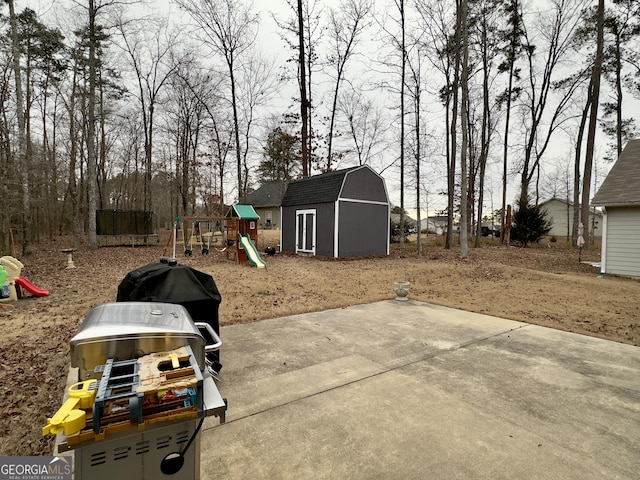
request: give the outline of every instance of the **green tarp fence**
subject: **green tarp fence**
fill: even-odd
[[[151,235],[155,234],[153,222],[153,212],[137,210],[96,210],[96,225],[97,235]]]

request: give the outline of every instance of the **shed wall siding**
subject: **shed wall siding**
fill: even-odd
[[[339,220],[338,241],[339,248],[338,253],[339,258],[372,255],[387,255],[389,222],[388,217],[388,206],[384,205],[350,202],[342,201],[339,206],[340,216]]]
[[[347,173],[340,197],[344,198],[361,200],[387,203],[388,201],[383,179],[368,168],[361,168]]]
[[[281,225],[282,235],[281,250],[285,252],[295,252],[296,232],[296,211],[316,209],[316,255],[329,256],[333,256],[333,237],[335,225],[334,218],[334,203],[329,204],[312,204],[301,206],[296,206],[282,207],[282,216]]]
[[[605,273],[627,276],[640,277],[640,207],[617,208],[607,207],[607,221],[606,258]]]

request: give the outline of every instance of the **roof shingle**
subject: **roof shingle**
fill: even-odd
[[[595,196],[592,201],[592,205],[617,206],[631,206],[640,205],[640,139],[636,140],[630,140],[625,147]]]
[[[272,207],[274,206],[279,207],[280,205],[287,186],[287,182],[272,182],[264,184],[257,189],[251,192],[247,196],[246,203],[254,206],[255,207]]]
[[[361,167],[354,167],[331,172],[295,181],[289,183],[287,190],[283,198],[282,203],[283,207],[289,206],[302,205],[333,202],[337,200],[341,190],[345,176],[348,172]]]

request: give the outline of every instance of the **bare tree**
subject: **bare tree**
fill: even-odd
[[[354,146],[345,153],[350,154],[355,153],[358,165],[370,165],[373,160],[383,149],[384,137],[386,130],[380,109],[372,99],[363,94],[363,87],[354,86],[341,94],[337,108],[343,123],[343,128],[347,130]]]
[[[23,200],[16,201],[18,196],[12,192],[17,191],[18,183],[15,179],[17,174],[12,153],[11,119],[12,115],[11,107],[12,101],[12,91],[11,84],[13,80],[11,75],[12,69],[12,47],[9,39],[5,37],[4,41],[0,41],[0,176],[3,180],[0,184],[0,194],[5,201],[3,213],[0,217],[0,251],[8,251],[10,240],[9,235],[13,217],[15,213],[23,209],[17,205]]]
[[[29,159],[27,153],[27,146],[29,142],[27,135],[25,115],[25,106],[22,85],[22,77],[20,61],[20,44],[15,10],[13,0],[6,0],[9,7],[13,61],[13,69],[15,86],[16,104],[16,111],[18,122],[18,129],[17,162],[22,170],[22,196],[23,218],[22,228],[23,234],[23,255],[27,256],[31,254],[31,212],[30,204],[29,173]]]
[[[68,118],[68,137],[69,141],[68,156],[68,161],[69,165],[67,186],[64,198],[71,203],[71,229],[74,240],[74,246],[78,246],[82,231],[76,170],[78,162],[78,147],[81,142],[78,132],[79,132],[76,121],[79,84],[78,79],[81,68],[81,56],[82,46],[76,45],[71,48],[71,66],[70,87],[66,93],[61,95],[61,99],[64,105]],[[61,217],[59,228],[61,234],[65,222]]]
[[[95,108],[96,76],[96,16],[100,5],[96,5],[95,0],[89,0],[89,90],[88,107],[87,148],[88,157],[87,160],[88,204],[88,230],[89,244],[91,248],[97,248],[96,213],[97,208],[96,195],[96,168],[95,145],[95,131],[96,125]]]
[[[446,248],[451,248],[453,241],[453,221],[455,190],[456,168],[457,142],[457,126],[459,102],[459,91],[461,83],[462,43],[462,15],[461,0],[456,0],[456,15],[455,30],[452,44],[449,48],[453,50],[454,63],[453,72],[453,81],[450,86],[451,92],[451,112],[449,130],[451,150],[450,159],[450,167],[448,170],[448,205],[447,212],[448,218],[446,244]],[[461,179],[461,184],[466,183],[466,176],[465,179]],[[465,204],[461,200],[461,211]],[[459,230],[462,231],[462,225]],[[466,131],[465,127],[462,131]],[[464,170],[466,172],[466,164]]]
[[[44,228],[52,237],[57,195],[55,191],[57,186],[58,171],[49,134],[49,101],[52,95],[52,86],[60,81],[65,70],[63,54],[64,48],[62,32],[55,28],[49,28],[39,20],[35,11],[26,7],[17,17],[22,51],[25,106],[25,125],[27,141],[27,156],[29,160],[29,174],[32,224],[32,233],[36,241]],[[39,128],[41,132],[41,140],[36,137],[31,133]],[[33,112],[37,105],[41,111],[38,120]],[[55,138],[56,121],[53,122],[54,142]],[[35,124],[40,119],[40,125]]]
[[[453,243],[453,230],[454,204],[456,188],[456,160],[458,92],[459,83],[460,53],[459,41],[458,4],[456,0],[453,13],[451,3],[439,1],[419,0],[417,4],[417,9],[425,29],[425,36],[424,51],[429,53],[427,57],[434,67],[443,75],[445,84],[440,90],[440,99],[445,109],[445,123],[444,127],[446,164],[447,168],[447,228],[445,244],[445,248],[450,249]]]
[[[275,71],[275,64],[273,59],[266,57],[261,51],[253,50],[247,61],[242,65],[239,82],[239,99],[241,114],[241,126],[243,142],[243,160],[244,180],[243,191],[249,191],[249,157],[251,153],[258,154],[251,147],[257,120],[256,116],[259,108],[264,107],[269,104],[280,90],[281,86]]]
[[[499,67],[499,71],[504,72],[508,72],[508,85],[506,90],[503,95],[499,98],[500,103],[505,103],[506,112],[505,117],[503,148],[502,195],[501,222],[501,244],[505,246],[505,229],[508,176],[508,165],[509,137],[512,103],[515,97],[519,95],[520,88],[513,85],[520,77],[520,69],[516,67],[516,62],[522,49],[521,39],[523,34],[522,25],[522,8],[520,0],[506,0],[503,6],[504,12],[507,16],[507,27],[502,33],[504,37],[506,45],[504,49],[504,61]]]
[[[238,189],[238,195],[240,202],[244,201],[246,193],[243,189],[242,146],[240,140],[239,111],[236,80],[235,76],[239,59],[254,44],[258,20],[257,15],[252,14],[252,4],[246,4],[241,0],[177,0],[179,5],[188,13],[200,28],[203,39],[212,50],[223,57],[228,70],[233,115]]]
[[[400,245],[404,245],[405,239],[405,213],[404,196],[405,182],[404,178],[405,168],[405,92],[407,72],[407,43],[406,39],[407,31],[406,13],[404,0],[394,0],[394,4],[398,12],[398,18],[396,21],[399,32],[392,32],[386,31],[393,44],[394,49],[400,57],[400,79],[397,90],[400,98],[400,151],[399,153],[400,159]]]
[[[91,248],[97,248],[96,214],[97,206],[97,166],[95,142],[95,137],[97,125],[96,114],[96,94],[98,61],[97,54],[99,39],[102,30],[97,23],[97,18],[100,12],[116,4],[120,6],[132,3],[124,0],[88,0],[88,49],[89,87],[87,105],[86,145],[87,151],[87,197],[88,231],[89,244]]]
[[[136,98],[139,102],[144,134],[144,147],[145,157],[144,162],[143,209],[148,212],[152,211],[152,199],[151,190],[153,166],[153,150],[154,116],[157,104],[160,98],[161,92],[173,74],[179,67],[181,60],[175,58],[172,54],[176,44],[176,35],[167,31],[166,19],[159,19],[136,24],[138,29],[131,31],[131,23],[122,20],[118,22],[118,29],[122,39],[125,52],[134,71],[137,88]],[[150,36],[146,35],[147,30],[154,33]]]
[[[422,98],[423,94],[422,75],[423,71],[422,62],[423,55],[419,47],[420,41],[413,44],[418,47],[408,52],[409,81],[407,83],[407,90],[413,104],[413,116],[414,120],[413,129],[414,133],[413,148],[413,155],[415,163],[416,214],[417,234],[417,252],[423,252],[421,229],[421,194],[420,190],[421,184],[422,137],[422,124],[421,120],[422,110]]]
[[[193,215],[195,211],[195,193],[196,185],[199,175],[197,175],[199,165],[197,152],[199,147],[200,133],[203,128],[203,112],[210,106],[204,103],[208,98],[212,85],[205,76],[200,74],[193,64],[177,68],[176,75],[169,80],[170,89],[168,93],[167,118],[167,129],[174,143],[176,167],[176,184],[180,203],[178,212],[184,215]]]
[[[301,142],[303,173],[303,177],[310,176],[310,166],[308,138],[309,136],[310,126],[308,125],[309,119],[308,107],[310,102],[307,98],[307,80],[305,54],[304,27],[304,20],[302,0],[297,0],[297,7],[298,31],[299,73],[300,109],[300,113],[302,125],[301,134]]]
[[[294,14],[293,18],[283,21],[272,14],[273,19],[281,30],[281,38],[295,54],[290,60],[297,66],[297,79],[300,98],[299,112],[301,125],[302,177],[311,176],[315,150],[314,145],[317,140],[313,127],[313,121],[315,107],[313,94],[315,90],[313,80],[318,58],[317,51],[322,40],[324,28],[320,21],[323,10],[318,0],[285,0],[290,9]]]
[[[592,100],[592,89],[590,83],[586,92],[586,100],[580,117],[581,119],[578,128],[577,137],[575,145],[574,162],[573,191],[573,222],[571,234],[573,244],[577,244],[578,234],[578,228],[580,221],[580,193],[581,171],[581,155],[584,133],[586,128],[588,116]]]
[[[209,209],[224,212],[225,182],[227,171],[227,159],[233,147],[234,130],[232,118],[225,114],[224,100],[220,94],[223,78],[214,74],[203,74],[201,67],[193,61],[182,65],[173,81],[174,88],[171,93],[172,106],[172,115],[176,120],[177,127],[169,128],[176,139],[178,188],[184,208],[188,203],[188,193],[191,188],[190,179],[192,170],[196,174],[195,167],[198,163],[194,155],[192,163],[187,156],[180,156],[181,137],[188,131],[192,130],[192,112],[202,109],[207,115],[207,122],[202,124],[203,135],[201,155],[206,158],[205,164],[209,169],[209,186],[205,189],[206,195],[218,199],[218,205],[209,205]]]
[[[354,55],[360,35],[368,25],[366,18],[371,10],[372,4],[370,0],[342,0],[339,12],[332,8],[329,11],[329,18],[332,49],[329,54],[328,64],[334,69],[333,75],[334,85],[328,139],[328,147],[325,171],[330,171],[332,167],[334,129],[336,118],[338,101],[341,84],[344,78],[346,65],[350,58]]]
[[[605,39],[602,71],[612,90],[611,101],[603,103],[603,129],[609,136],[614,137],[614,158],[620,155],[625,142],[636,134],[636,126],[634,120],[623,116],[623,85],[625,74],[625,61],[633,57],[632,50],[633,41],[638,39],[640,35],[640,4],[634,0],[614,0],[610,10],[605,13]],[[593,28],[598,22],[589,17],[587,29],[593,36]],[[610,121],[608,117],[615,117]]]
[[[461,0],[459,18],[458,24],[462,26],[461,36],[462,38],[462,59],[461,82],[461,137],[460,156],[461,182],[461,198],[460,239],[460,257],[465,259],[468,255],[468,241],[467,180],[468,171],[467,167],[468,131],[467,121],[468,121],[467,111],[469,104],[469,51],[468,14],[468,7],[467,0]]]
[[[495,109],[494,100],[491,93],[494,83],[495,75],[494,66],[495,60],[498,54],[496,33],[497,29],[497,17],[499,13],[495,11],[491,1],[484,1],[476,3],[473,13],[474,19],[471,23],[470,41],[474,42],[477,49],[476,60],[481,78],[481,100],[480,145],[477,164],[477,175],[470,178],[477,178],[477,185],[470,183],[472,193],[477,192],[477,209],[475,237],[475,247],[479,248],[481,244],[485,180],[486,167],[489,158],[491,142],[495,131],[495,121],[492,113]]]
[[[589,125],[587,140],[585,162],[582,187],[581,222],[585,225],[589,224],[591,180],[594,152],[595,137],[598,120],[598,113],[600,89],[600,84],[603,61],[604,29],[604,19],[605,15],[604,0],[599,0],[598,4],[597,19],[597,33],[595,61],[592,69],[591,84],[592,98],[591,103]],[[589,246],[589,228],[586,228],[584,234],[585,245]]]
[[[520,202],[528,203],[530,183],[539,170],[539,163],[549,145],[553,132],[567,119],[566,114],[574,94],[582,82],[581,75],[573,75],[561,81],[557,77],[556,71],[570,51],[572,38],[577,27],[585,0],[551,0],[552,8],[549,14],[540,14],[536,19],[536,29],[540,39],[544,40],[544,44],[536,46],[530,30],[524,28],[524,50],[528,66],[528,84],[523,90],[524,99],[521,106],[525,130],[524,156],[520,169]],[[553,93],[559,95],[554,108],[549,113],[550,99]],[[545,56],[542,63],[542,72],[538,69],[538,52]]]

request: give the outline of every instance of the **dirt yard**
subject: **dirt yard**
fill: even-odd
[[[389,257],[342,260],[297,257],[285,254],[266,257],[267,270],[260,270],[228,261],[216,251],[205,257],[196,250],[193,257],[178,256],[180,262],[212,275],[221,293],[220,325],[255,322],[265,319],[394,298],[393,281],[411,281],[411,299],[527,322],[640,346],[640,281],[606,276],[599,279],[599,270],[578,260],[578,252],[557,242],[538,245],[525,249],[513,247],[503,248],[489,242],[481,249],[471,249],[469,258],[461,261],[458,249],[445,250],[440,246],[443,240],[430,237],[422,255],[415,254],[415,243],[409,243],[405,251],[394,245]],[[41,437],[40,430],[60,406],[69,365],[69,340],[75,334],[82,319],[93,306],[115,300],[118,285],[129,271],[158,260],[165,250],[166,236],[152,247],[106,246],[94,251],[81,247],[73,255],[76,269],[66,269],[66,255],[60,251],[70,246],[68,238],[34,246],[35,253],[27,258],[18,257],[25,265],[22,275],[36,285],[51,290],[49,297],[23,299],[9,307],[0,308],[2,362],[0,366],[0,455],[48,455],[52,453],[53,437]],[[259,249],[278,243],[277,232],[261,232]],[[582,260],[599,261],[599,248],[593,248],[582,254]]]

